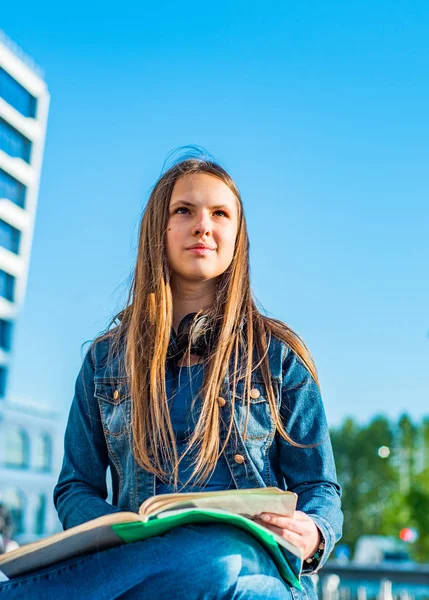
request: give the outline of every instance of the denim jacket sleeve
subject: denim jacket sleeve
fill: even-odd
[[[91,356],[92,347],[86,355],[76,381],[75,392],[70,411],[64,439],[64,455],[61,472],[53,494],[54,503],[64,530],[109,513],[118,512],[120,509],[111,505],[105,501],[107,496],[106,474],[108,463],[108,454],[97,401],[94,395],[94,364]]]
[[[307,369],[293,351],[289,350],[283,364],[282,379],[281,412],[286,431],[295,443],[314,446],[310,448],[302,448],[295,446],[280,438],[280,468],[288,489],[298,494],[297,509],[311,516],[325,539],[325,549],[314,571],[311,568],[305,572],[314,572],[322,567],[342,533],[343,515],[341,509],[341,489],[338,483],[326,416],[319,388]]]

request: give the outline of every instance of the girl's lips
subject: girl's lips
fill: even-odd
[[[213,251],[213,249],[209,248],[197,247],[195,248],[189,248],[188,250],[197,254],[205,254],[209,253]]]

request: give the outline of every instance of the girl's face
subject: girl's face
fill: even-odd
[[[216,278],[226,270],[232,262],[238,226],[238,202],[236,196],[225,183],[216,177],[202,172],[181,177],[176,182],[170,199],[169,214],[166,237],[166,245],[168,261],[174,277],[187,281],[202,281]]]

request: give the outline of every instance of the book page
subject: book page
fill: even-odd
[[[148,517],[158,513],[177,504],[200,498],[209,498],[233,497],[238,495],[243,496],[251,495],[284,494],[285,492],[275,487],[269,487],[265,488],[256,488],[242,489],[224,490],[212,492],[196,492],[182,493],[162,494],[148,498],[140,507],[139,514],[144,517]]]
[[[212,509],[222,510],[252,518],[262,512],[271,512],[287,516],[293,516],[296,507],[297,495],[293,493],[277,490],[271,491],[267,488],[263,488],[263,492],[256,490],[235,490],[218,494],[214,493],[186,494],[179,495],[169,501],[166,496],[161,502],[154,502],[148,509],[148,513],[141,515],[144,517],[157,516],[168,511],[189,508]]]

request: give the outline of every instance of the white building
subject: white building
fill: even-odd
[[[0,501],[11,509],[15,528],[13,539],[23,543],[49,535],[61,529],[52,500],[52,494],[57,478],[60,466],[58,462],[62,456],[62,440],[59,434],[58,414],[45,407],[35,409],[32,404],[19,404],[15,402],[6,402],[0,408]]]
[[[40,411],[30,402],[21,407],[8,398],[7,390],[8,374],[13,354],[13,331],[25,294],[36,211],[50,96],[41,71],[28,56],[0,31],[0,500],[12,508],[16,526],[15,538],[22,540],[49,533],[58,527],[52,505],[52,490],[57,466],[53,464],[58,417],[48,410]]]

